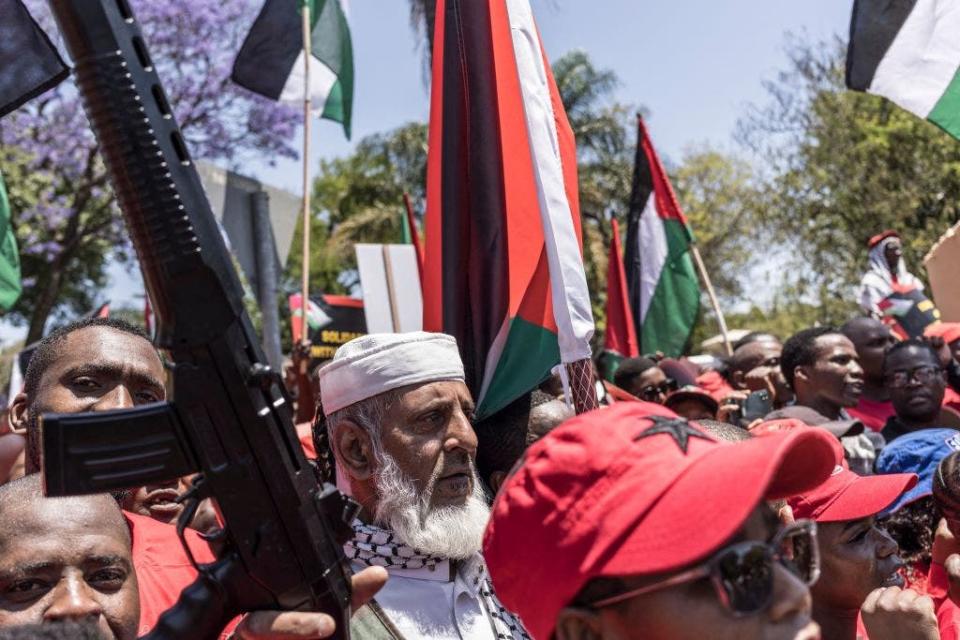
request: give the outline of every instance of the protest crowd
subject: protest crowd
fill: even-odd
[[[573,138],[527,0],[440,0],[435,32],[424,249],[411,212],[412,251],[375,248],[384,268],[384,302],[367,279],[364,298],[311,297],[305,274],[289,353],[276,370],[247,313],[233,262],[186,152],[151,64],[130,8],[117,0],[54,0],[52,5],[79,78],[78,85],[143,272],[154,321],[146,327],[99,312],[51,328],[29,351],[0,420],[0,639],[109,639],[362,640],[960,640],[960,323],[941,316],[928,285],[903,258],[911,229],[868,229],[856,311],[838,326],[818,324],[784,335],[726,327],[682,209],[641,118],[625,252],[614,218],[604,331],[597,335],[584,268]],[[0,44],[0,62],[28,52],[19,74],[0,64],[0,107],[17,108],[66,76],[66,67],[19,0],[0,0],[0,33],[23,36]],[[233,79],[247,88],[267,64],[256,61],[276,24],[299,29],[301,15],[268,0],[236,62]],[[867,20],[870,4],[857,2],[851,31],[850,88],[868,90],[887,67],[854,58],[892,18]],[[700,280],[718,318],[717,349],[693,344],[690,331],[701,303]],[[396,294],[392,261],[404,254],[419,285]],[[924,116],[960,138],[960,113],[945,118],[938,107]],[[124,57],[108,82],[84,72]],[[423,307],[411,328],[399,310],[413,298]],[[365,315],[364,325],[336,324],[343,309]],[[329,24],[312,35],[322,53],[332,37]],[[337,346],[311,344],[325,326]],[[302,54],[295,38],[286,69]],[[340,10],[332,0],[317,19]]]

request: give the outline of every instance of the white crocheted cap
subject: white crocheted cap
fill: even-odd
[[[322,407],[325,416],[360,401],[400,387],[422,383],[449,380],[465,381],[464,369],[455,339],[447,334],[420,332],[370,334],[347,342],[338,349],[332,361],[320,369],[318,373]]]

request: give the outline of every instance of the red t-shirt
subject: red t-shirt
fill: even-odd
[[[865,427],[874,431],[878,432],[882,430],[886,423],[887,419],[896,414],[890,401],[882,402],[870,400],[862,396],[856,408],[847,408],[848,413],[853,417],[863,422]]]
[[[196,579],[197,573],[183,549],[174,526],[157,521],[149,517],[129,512],[123,512],[131,532],[133,561],[139,584],[141,614],[140,619],[139,634],[143,635],[154,627],[160,615],[175,604],[182,590]],[[195,531],[188,529],[185,533],[185,539],[198,564],[212,562],[215,557],[207,542]]]

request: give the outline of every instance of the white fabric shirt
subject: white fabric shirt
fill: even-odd
[[[388,568],[389,580],[374,598],[390,620],[407,640],[496,640],[493,624],[480,594],[480,583],[472,578],[483,560],[479,553],[467,560],[456,563],[457,569],[453,576],[450,561],[443,561],[432,568],[410,569]],[[362,570],[366,565],[354,562],[352,566],[354,571]]]

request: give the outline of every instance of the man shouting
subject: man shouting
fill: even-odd
[[[368,637],[382,637],[384,630],[395,638],[491,639],[528,637],[517,619],[503,608],[492,591],[480,550],[489,512],[474,463],[478,440],[470,423],[474,404],[464,380],[464,371],[455,340],[448,335],[416,332],[403,334],[370,334],[343,345],[319,374],[322,409],[336,463],[339,485],[363,506],[361,520],[353,524],[357,535],[344,549],[357,570],[369,565],[386,567],[391,577],[370,608],[374,615],[354,620],[354,635],[362,639],[365,635],[359,624],[373,624]]]

